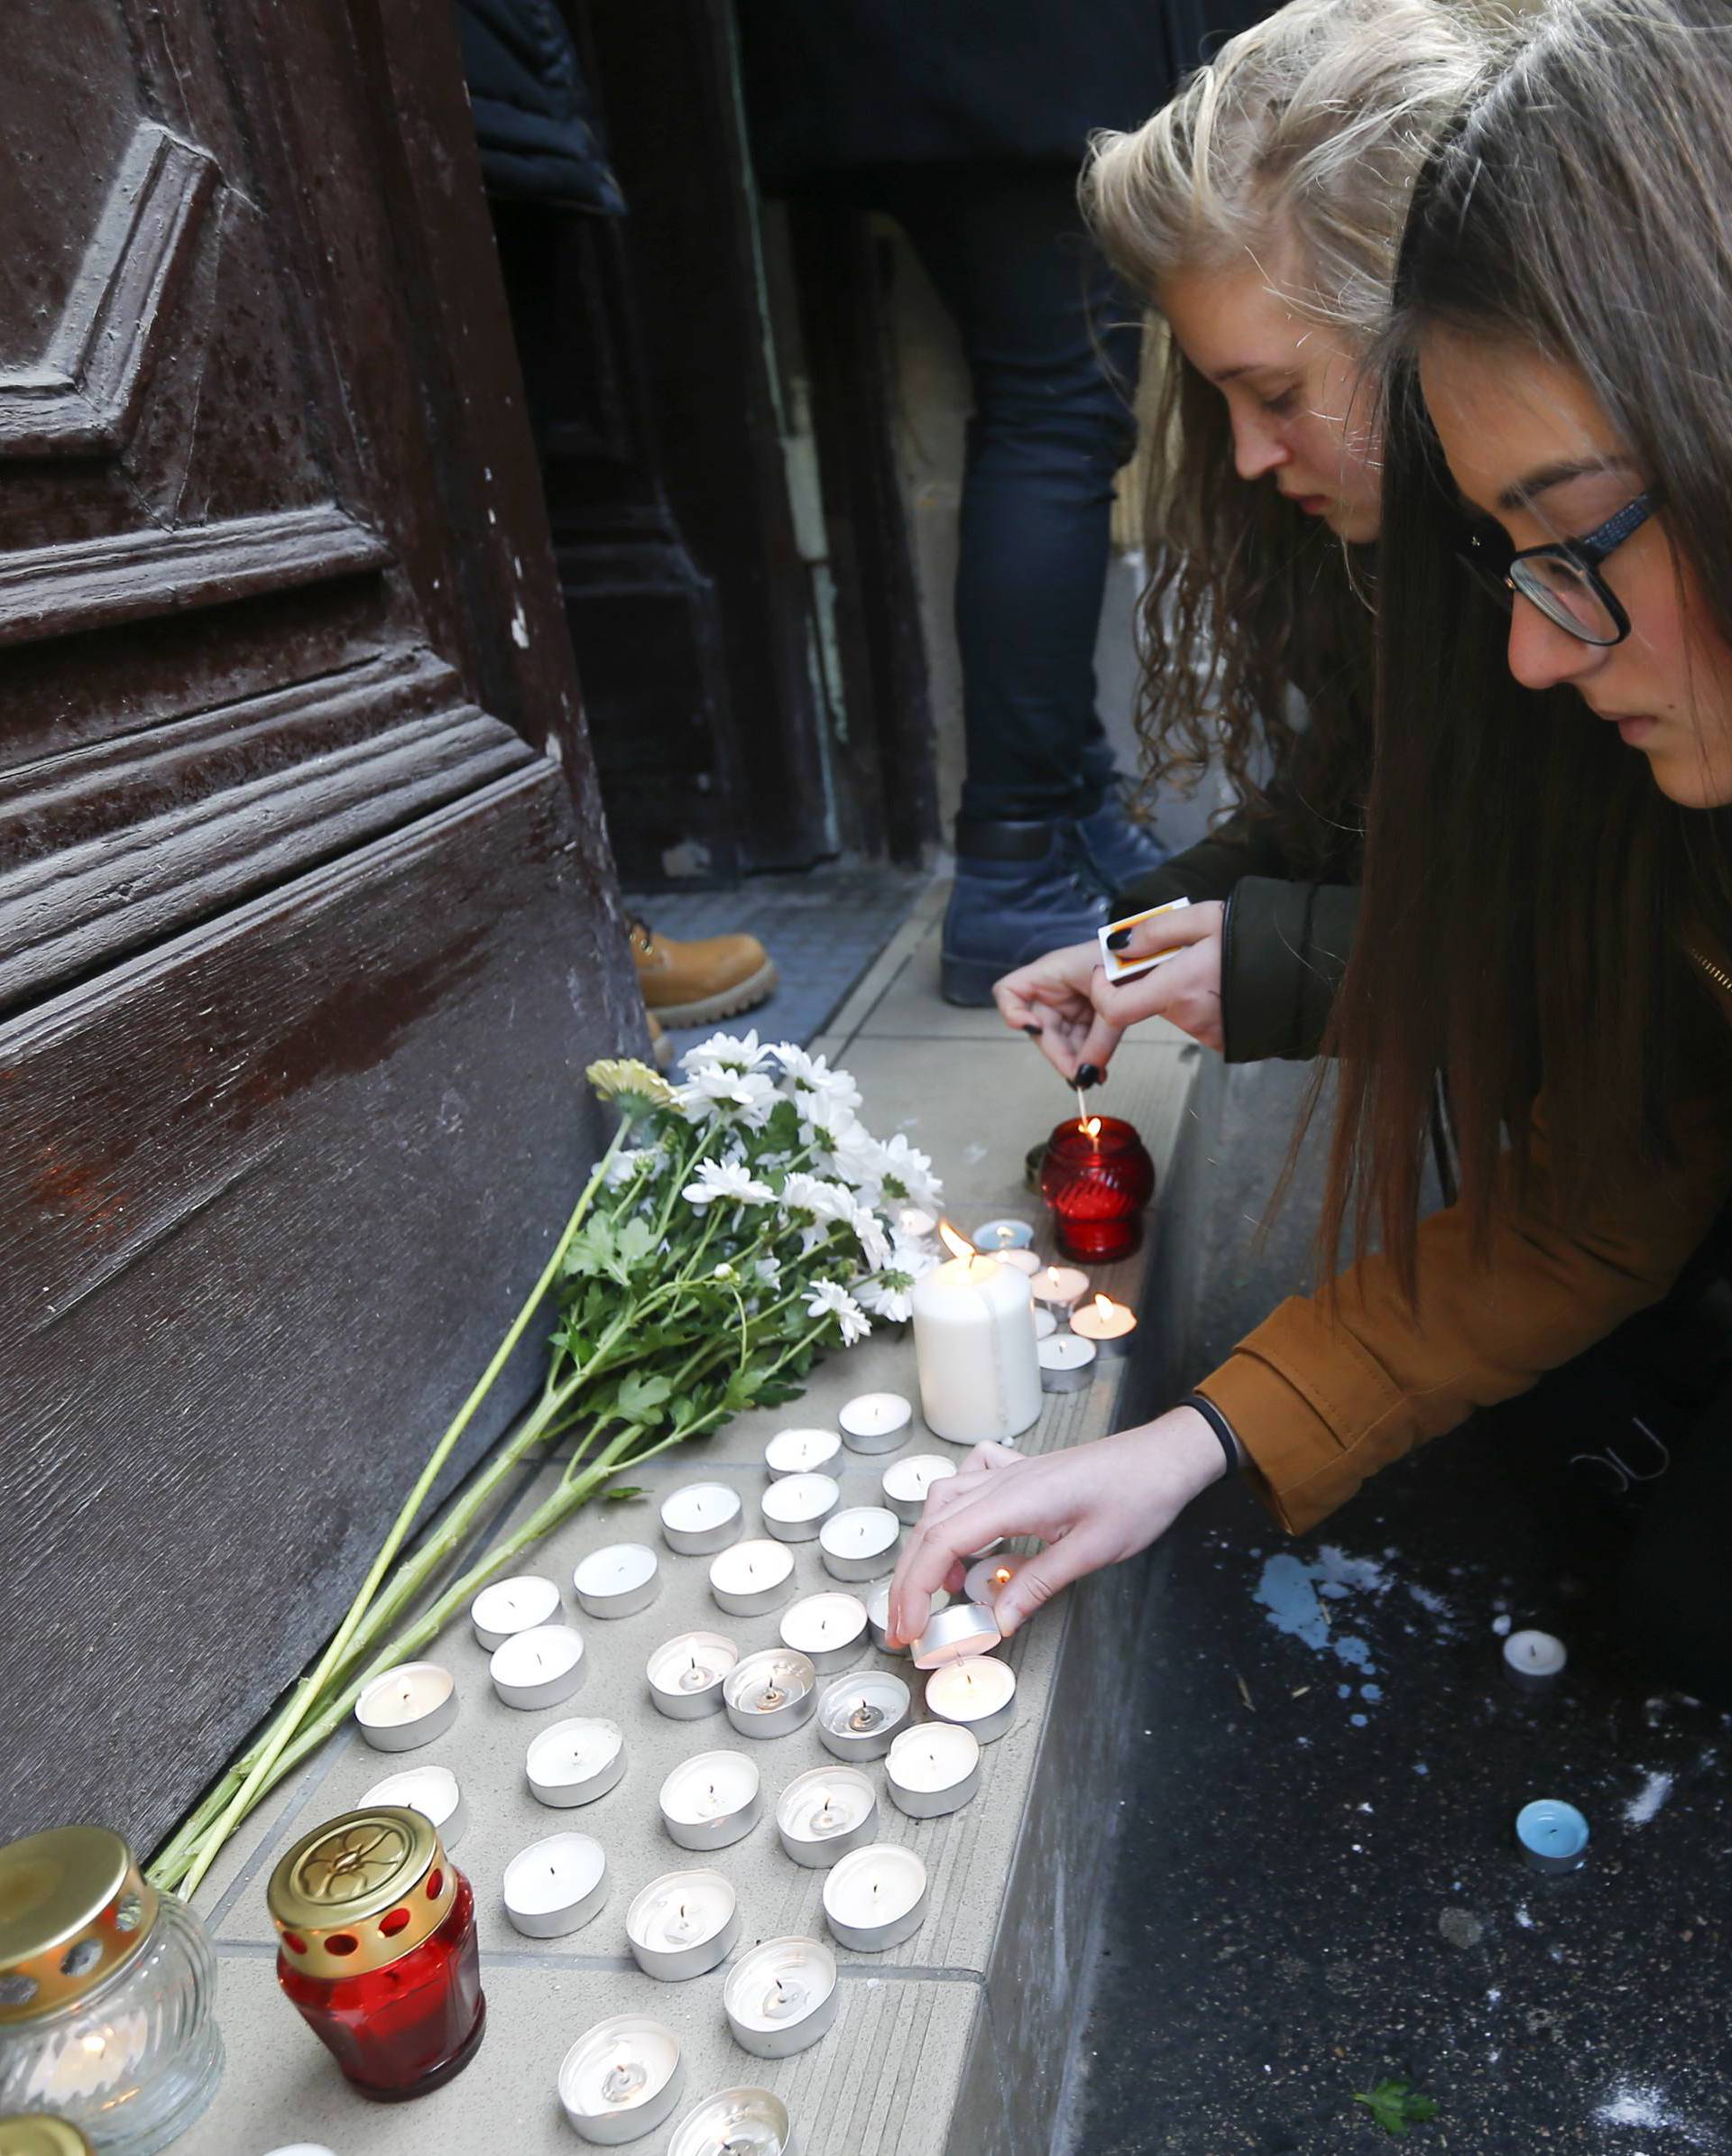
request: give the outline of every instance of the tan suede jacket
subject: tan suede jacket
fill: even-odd
[[[1732,1192],[1732,1034],[1725,1060],[1673,1119],[1679,1163],[1567,1234],[1550,1211],[1543,1109],[1536,1114],[1528,1193],[1519,1206],[1511,1198],[1495,1222],[1488,1258],[1476,1258],[1457,1208],[1437,1213],[1419,1229],[1419,1308],[1410,1309],[1387,1261],[1375,1256],[1351,1267],[1329,1296],[1288,1298],[1197,1389],[1230,1420],[1253,1463],[1253,1479],[1284,1526],[1298,1534],[1324,1518],[1377,1470],[1483,1407],[1517,1395],[1666,1294]],[[1725,1015],[1732,1024],[1732,978],[1703,961]]]

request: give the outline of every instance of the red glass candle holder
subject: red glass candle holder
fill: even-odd
[[[1140,1245],[1143,1212],[1155,1194],[1156,1176],[1153,1163],[1135,1128],[1122,1119],[1102,1116],[1060,1123],[1050,1135],[1040,1176],[1041,1195],[1053,1209],[1058,1249],[1068,1259],[1100,1262],[1129,1256]]]
[[[396,1807],[373,1807],[328,1822],[298,1843],[278,1865],[268,1896],[280,1942],[277,1968],[280,1986],[359,2093],[378,2101],[401,2101],[430,2092],[460,2074],[480,2047],[485,2025],[473,1893],[467,1880],[452,1867],[429,1821],[417,1812]]]

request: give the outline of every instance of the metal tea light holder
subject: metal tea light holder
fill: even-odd
[[[811,1718],[815,1709],[816,1672],[808,1656],[783,1648],[763,1651],[742,1659],[723,1682],[724,1709],[731,1725],[742,1735],[754,1740],[771,1739],[790,1734]]]
[[[647,2137],[669,2118],[684,2094],[685,2072],[677,2039],[670,2027],[636,2013],[613,2016],[594,2024],[574,2041],[558,2068],[558,2095],[567,2120],[580,2139],[595,2145],[620,2146]]]
[[[867,1670],[832,1679],[820,1694],[816,1717],[819,1738],[825,1750],[840,1760],[857,1763],[884,1756],[909,1720],[912,1706],[911,1690],[902,1679],[889,1672]]]
[[[785,1853],[796,1863],[808,1868],[830,1868],[852,1851],[872,1844],[878,1830],[877,1796],[870,1778],[856,1767],[839,1765],[810,1770],[792,1779],[778,1800],[776,1817],[778,1838]]]
[[[734,2041],[751,2055],[768,2059],[791,2057],[816,2043],[835,2022],[840,1998],[836,1959],[829,1949],[815,1939],[786,1937],[767,1940],[745,1952],[728,1971],[723,1987],[723,2007]]]

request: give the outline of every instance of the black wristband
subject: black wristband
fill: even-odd
[[[1224,1414],[1205,1396],[1193,1391],[1184,1396],[1176,1405],[1192,1408],[1203,1417],[1221,1445],[1230,1474],[1236,1474],[1245,1466],[1248,1457],[1244,1448]]]

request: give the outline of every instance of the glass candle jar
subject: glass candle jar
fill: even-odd
[[[207,2106],[221,2078],[223,2049],[212,2013],[216,1963],[202,1927],[180,1902],[147,1885],[124,1840],[108,1829],[81,1825],[38,1834],[0,1848],[0,2114],[42,2113],[82,2133],[98,2156],[150,2156],[180,2136]]]
[[[1156,1179],[1153,1163],[1133,1125],[1116,1117],[1093,1116],[1056,1125],[1049,1138],[1040,1173],[1040,1193],[1053,1210],[1058,1248],[1068,1258],[1099,1262],[1129,1256],[1140,1245],[1142,1212],[1154,1196]]]
[[[450,1863],[431,1821],[410,1809],[377,1805],[339,1816],[302,1838],[279,1863],[270,1883],[267,1902],[281,1941],[276,1970],[281,1986],[360,2093],[377,2101],[401,2101],[430,2092],[456,2077],[476,2054],[485,2026],[472,1888]]]

